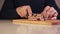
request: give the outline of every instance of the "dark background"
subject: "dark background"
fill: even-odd
[[[4,2],[4,0],[0,0],[0,11],[2,7],[2,6]],[[59,9],[60,7],[60,0],[55,0],[57,5],[58,5]]]

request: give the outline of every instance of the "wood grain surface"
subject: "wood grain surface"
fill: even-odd
[[[19,19],[11,21],[14,23],[12,24],[31,24],[42,25],[47,25],[58,24],[60,25],[60,20],[52,20],[40,21],[36,21],[24,19]]]

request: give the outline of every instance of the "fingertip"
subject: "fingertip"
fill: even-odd
[[[57,18],[58,17],[55,17],[51,18],[51,20],[56,20]]]

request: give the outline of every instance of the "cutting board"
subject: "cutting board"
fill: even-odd
[[[60,24],[60,20],[53,20],[41,21],[36,21],[24,19],[16,19],[18,20],[13,20],[13,24],[30,24],[41,25],[52,25],[52,23],[56,23],[55,24],[57,23]]]

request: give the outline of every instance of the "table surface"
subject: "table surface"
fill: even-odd
[[[12,20],[0,20],[0,34],[18,34],[16,32],[19,25],[12,24]]]
[[[19,29],[20,25],[18,24],[14,24],[13,25],[12,20],[0,20],[0,34],[18,34],[17,29]],[[60,26],[59,28],[58,26],[57,31],[55,34],[60,34]],[[51,28],[53,29],[55,28]],[[53,31],[54,30],[52,30],[52,31]],[[50,33],[51,33],[51,32],[50,31]],[[19,32],[19,34],[20,34],[20,33]]]

